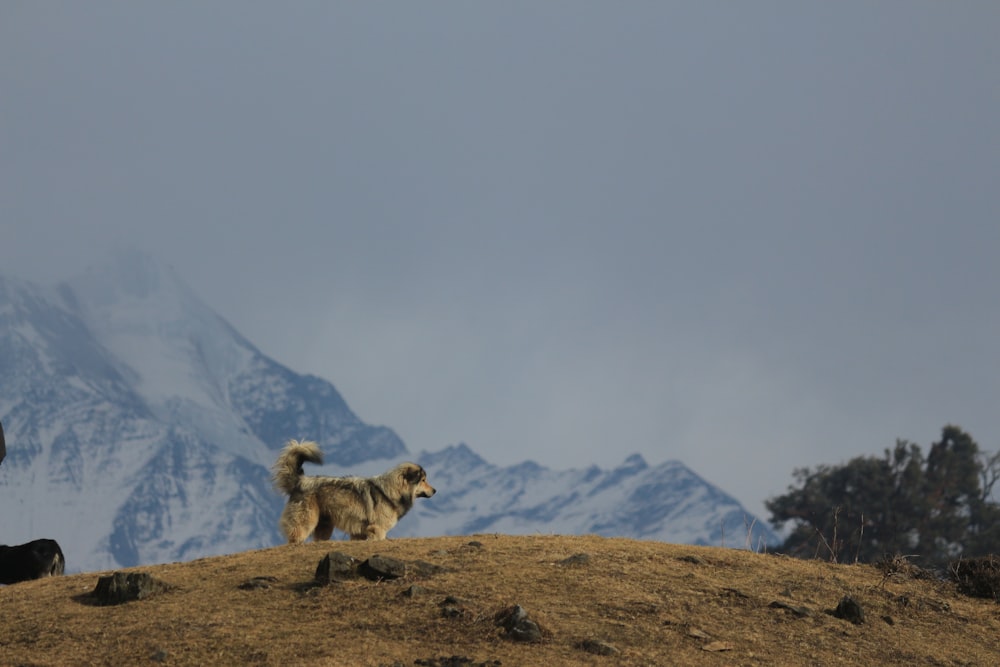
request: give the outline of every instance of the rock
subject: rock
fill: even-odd
[[[120,572],[115,572],[110,575],[99,578],[97,585],[92,595],[100,605],[114,605],[136,600],[142,600],[170,589],[169,585],[159,580],[155,579],[147,573],[135,572],[128,573]]]
[[[585,651],[597,655],[608,656],[620,654],[620,650],[608,643],[601,640],[593,639],[587,639],[579,644],[579,648]]]
[[[443,601],[438,604],[441,609],[441,615],[447,618],[459,618],[468,615],[472,613],[466,602],[449,594]]]
[[[358,572],[366,578],[373,581],[397,579],[406,575],[406,565],[403,561],[393,558],[376,554],[364,561],[358,568]]]
[[[844,596],[833,611],[832,615],[857,625],[865,623],[865,614],[860,604],[855,600],[849,596]]]
[[[441,615],[446,618],[460,618],[466,615],[466,611],[463,607],[455,606],[445,606],[441,608]]]
[[[515,641],[524,642],[538,642],[543,638],[540,626],[528,617],[527,612],[519,605],[514,605],[497,613],[494,619],[496,624],[504,628],[506,637]]]
[[[315,580],[319,583],[324,585],[333,582],[344,581],[356,577],[358,573],[358,567],[356,559],[341,552],[331,552],[325,556],[318,565],[315,574]]]
[[[412,585],[400,594],[405,597],[413,598],[426,593],[427,589],[421,586],[417,585]]]

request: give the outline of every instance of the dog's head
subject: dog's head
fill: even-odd
[[[404,472],[404,478],[413,490],[415,497],[431,498],[437,491],[428,484],[426,472],[420,465],[412,464],[406,464],[406,468]]]

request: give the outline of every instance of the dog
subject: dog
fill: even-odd
[[[12,546],[0,545],[0,584],[10,584],[52,576],[63,575],[65,567],[65,560],[62,550],[56,541],[51,539],[37,539],[24,544]]]
[[[416,498],[431,498],[437,491],[428,484],[425,469],[414,463],[406,462],[376,477],[353,477],[308,476],[303,474],[302,462],[322,464],[322,454],[316,442],[289,440],[272,468],[275,487],[289,497],[280,520],[280,528],[291,544],[304,542],[312,533],[315,541],[331,539],[334,528],[344,532],[353,540],[381,540],[412,507]]]

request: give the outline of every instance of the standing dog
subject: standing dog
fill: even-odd
[[[385,539],[387,533],[411,508],[416,498],[433,496],[436,490],[427,483],[425,471],[420,465],[408,462],[377,476],[368,478],[352,477],[308,476],[303,474],[303,461],[322,464],[322,454],[315,442],[290,440],[283,449],[273,468],[275,486],[290,497],[280,519],[280,526],[290,543],[303,543],[312,533],[315,540],[329,540],[335,528],[344,532],[353,540]]]

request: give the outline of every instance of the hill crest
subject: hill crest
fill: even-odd
[[[888,575],[868,565],[837,565],[738,550],[591,536],[488,536],[393,539],[383,542],[307,543],[129,570],[147,572],[171,586],[172,591],[109,608],[85,603],[102,573],[85,573],[0,588],[0,602],[9,624],[0,646],[5,663],[41,665],[73,664],[264,665],[555,665],[882,664],[989,665],[995,663],[1000,633],[1000,608],[995,602],[964,597],[949,582]],[[431,569],[411,568],[402,579],[375,583],[362,578],[321,586],[312,583],[319,561],[333,550],[360,560],[376,554],[430,565]],[[540,642],[513,642],[496,623],[497,613],[519,604],[544,631]],[[859,626],[828,613],[847,595],[858,601],[866,614]],[[619,652],[608,658],[588,651],[604,643]]]

